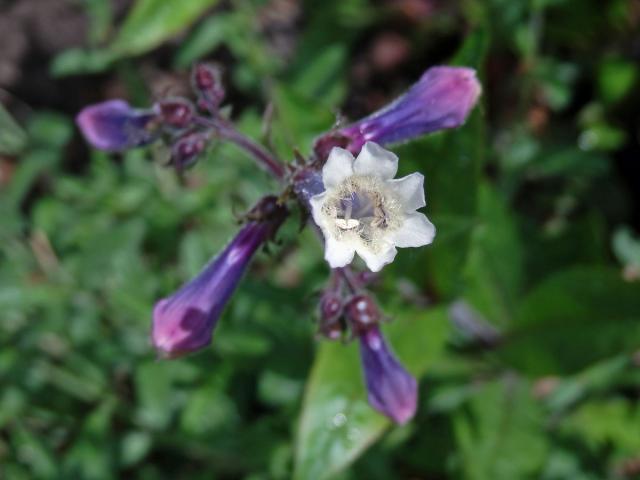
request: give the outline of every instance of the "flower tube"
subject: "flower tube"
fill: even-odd
[[[252,221],[244,225],[232,241],[225,247],[221,253],[212,259],[196,277],[184,285],[172,295],[157,302],[153,312],[152,343],[162,357],[171,358],[199,350],[210,344],[213,330],[222,312],[236,288],[253,255],[262,244],[271,238],[286,216],[286,209],[278,204],[274,197],[266,197],[260,205],[261,211],[268,212],[269,216],[266,220]]]
[[[476,103],[481,91],[481,87],[477,79],[475,70],[467,67],[455,67],[439,66],[428,69],[417,82],[403,95],[384,108],[352,124],[320,137],[316,143],[316,151],[329,152],[328,145],[342,146],[356,155],[368,140],[383,145],[406,141],[438,130],[455,128],[463,124]]]
[[[359,336],[361,357],[368,394],[368,399],[371,406],[398,424],[403,424],[410,420],[415,414],[417,406],[418,389],[416,380],[400,363],[388,346],[378,326],[374,325],[361,332]]]
[[[126,101],[117,99],[88,106],[81,111],[76,118],[76,122],[86,140],[95,148],[106,151],[117,152],[147,144],[155,140],[157,132],[156,123],[157,114],[151,110],[143,110],[133,109]]]

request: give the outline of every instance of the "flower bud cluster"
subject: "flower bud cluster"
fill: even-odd
[[[340,273],[336,271],[330,283],[329,287],[322,292],[319,302],[319,323],[318,332],[321,336],[330,340],[338,340],[350,336],[359,336],[375,325],[383,321],[384,317],[373,298],[368,293],[360,292],[353,293],[344,283]],[[348,280],[357,288],[362,287],[359,274]]]
[[[224,98],[225,92],[221,78],[221,73],[219,69],[211,65],[205,64],[199,64],[194,67],[192,74],[192,88],[197,93],[198,99],[198,105],[200,109],[212,112],[216,112]]]
[[[215,122],[208,118],[200,115],[192,101],[181,97],[170,97],[159,101],[149,109],[135,109],[124,100],[110,100],[84,108],[77,117],[77,124],[89,143],[97,149],[118,152],[145,145],[162,138],[169,144],[171,155],[170,163],[178,172],[195,164],[216,132]],[[225,94],[218,69],[206,64],[195,65],[192,75],[192,85],[199,109],[215,118],[219,115],[218,110]]]
[[[413,417],[417,408],[418,388],[417,381],[402,365],[389,346],[380,329],[380,325],[384,317],[373,297],[361,290],[360,275],[346,278],[349,283],[348,289],[340,280],[339,271],[335,271],[329,287],[321,295],[319,307],[320,317],[319,334],[330,340],[337,340],[345,337],[348,330],[359,341],[364,380],[367,389],[369,402],[375,409],[396,423],[401,424],[405,423]],[[369,275],[365,280],[372,280]]]

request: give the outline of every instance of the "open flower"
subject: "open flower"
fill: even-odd
[[[425,205],[423,174],[415,173],[399,179],[394,179],[398,165],[397,156],[372,142],[366,142],[356,160],[348,150],[337,147],[333,148],[323,168],[322,177],[326,191],[310,198],[313,218],[322,231],[325,239],[325,258],[332,268],[343,267],[352,262],[356,251],[370,270],[375,272],[394,260],[397,253],[396,247],[418,247],[431,243],[435,235],[435,228],[425,215],[416,211]]]

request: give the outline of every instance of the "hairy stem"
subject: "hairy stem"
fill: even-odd
[[[220,137],[233,143],[247,152],[265,169],[276,178],[280,180],[284,179],[286,172],[284,165],[280,162],[265,148],[240,132],[229,122],[221,118],[208,119],[199,116],[198,120],[200,123],[213,128]]]

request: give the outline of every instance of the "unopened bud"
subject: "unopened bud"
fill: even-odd
[[[398,424],[403,424],[409,421],[415,414],[417,406],[418,396],[417,381],[402,365],[387,343],[378,326],[374,325],[359,336],[361,357],[366,385],[368,393],[368,399],[371,406]]]
[[[152,340],[161,357],[172,358],[204,348],[211,342],[213,330],[222,312],[235,290],[251,259],[259,247],[267,241],[279,227],[282,221],[278,219],[264,222],[249,222],[242,228],[228,245],[193,279],[181,287],[178,291],[156,303],[153,314]]]
[[[357,155],[365,143],[369,141],[384,145],[403,142],[438,130],[456,128],[463,124],[476,104],[481,93],[481,87],[476,77],[476,72],[472,68],[439,66],[430,68],[406,93],[382,109],[352,124],[327,134],[316,141],[316,145],[326,137],[343,136],[349,139],[346,149]]]
[[[321,161],[327,159],[332,149],[336,147],[346,148],[350,143],[350,138],[337,132],[332,132],[322,136],[316,140],[313,148],[316,155]]]
[[[178,98],[174,99],[167,99],[160,102],[159,106],[161,117],[165,124],[178,128],[184,128],[188,126],[193,118],[194,109],[193,108],[192,103],[185,99]]]
[[[207,143],[208,138],[207,135],[201,132],[195,132],[183,136],[173,145],[171,162],[175,167],[179,171],[192,166],[197,161],[200,154],[205,148]]]
[[[382,315],[375,302],[372,298],[366,295],[355,295],[349,302],[346,307],[346,315],[355,333],[359,334],[366,331],[378,323],[382,320]]]
[[[151,110],[141,110],[132,108],[126,101],[117,99],[103,102],[85,107],[77,116],[76,122],[87,141],[94,147],[101,150],[118,152],[150,143],[156,139],[159,132],[156,126],[156,112]]]
[[[320,299],[319,310],[320,317],[319,324],[319,333],[326,338],[332,340],[337,340],[342,337],[344,330],[343,324],[341,318],[343,311],[343,303],[342,298],[334,291],[328,290],[323,293]]]
[[[206,107],[208,109],[217,109],[224,98],[225,94],[221,79],[221,74],[219,69],[207,64],[197,64],[194,68],[192,75],[192,81],[193,87],[200,98],[198,105]]]

